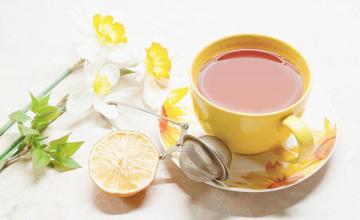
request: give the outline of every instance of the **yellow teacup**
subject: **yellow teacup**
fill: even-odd
[[[292,162],[302,161],[311,153],[313,146],[313,139],[312,132],[302,119],[300,118],[304,110],[306,101],[309,94],[312,82],[311,74],[304,58],[291,46],[281,41],[271,37],[259,35],[235,35],[218,40],[204,48],[196,57],[193,63],[190,77],[193,106],[197,117],[202,127],[207,133],[221,138],[230,148],[232,152],[243,154],[253,154],[265,152],[269,150],[283,146],[283,142],[293,133],[298,143],[298,151],[292,159]],[[215,104],[204,97],[199,91],[198,86],[199,74],[203,66],[215,57],[225,52],[238,49],[259,49],[275,53],[281,56],[288,62],[292,64],[302,76],[303,80],[303,92],[302,96],[297,102],[290,106],[279,111],[260,114],[253,114],[231,111]],[[289,150],[288,152],[294,152]]]

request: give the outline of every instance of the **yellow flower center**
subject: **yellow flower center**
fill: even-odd
[[[125,35],[125,29],[123,25],[121,23],[113,21],[113,17],[111,15],[103,16],[99,14],[95,14],[93,18],[93,26],[95,30],[97,36],[100,42],[104,44],[115,44],[126,43],[127,39]]]
[[[97,73],[94,80],[92,85],[94,93],[98,94],[99,95],[104,95],[109,94],[112,86],[109,80],[108,76]]]
[[[158,80],[162,78],[164,78],[169,79],[170,75],[171,64],[171,60],[169,59],[167,49],[161,46],[159,43],[153,42],[150,48],[146,49],[146,58],[145,62],[146,64],[147,72],[153,76]]]

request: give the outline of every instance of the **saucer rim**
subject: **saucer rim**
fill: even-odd
[[[320,164],[311,172],[310,173],[299,180],[293,183],[274,188],[258,189],[252,189],[237,187],[225,187],[215,184],[211,182],[205,182],[205,184],[209,185],[216,188],[222,189],[228,191],[238,192],[253,193],[260,193],[271,192],[281,190],[292,187],[306,180],[320,170],[328,161],[331,157],[334,151],[336,146],[337,139],[336,137],[332,148],[331,151],[326,158],[322,160],[321,164]],[[162,150],[166,150],[165,145],[161,137],[161,136],[160,132],[158,127],[158,129],[157,134],[160,140]],[[180,166],[177,158],[173,157],[171,157],[172,162],[179,168],[180,168]]]
[[[337,130],[336,130],[334,142],[332,146],[331,152],[327,155],[327,157],[322,160],[321,160],[320,164],[305,176],[297,181],[294,182],[290,184],[274,188],[256,189],[245,188],[228,186],[228,187],[221,186],[217,184],[210,182],[206,182],[204,183],[208,185],[216,188],[234,192],[255,193],[260,193],[271,192],[286,189],[294,186],[306,180],[317,172],[328,162],[335,150],[337,141],[337,134],[338,134]],[[331,107],[332,115],[331,119],[334,124],[337,125],[337,115],[332,103],[331,103],[329,99],[328,105]],[[165,144],[161,136],[160,129],[159,125],[157,123],[157,135],[160,141],[161,147],[162,150],[166,150]],[[179,168],[180,168],[180,166],[177,158],[175,157],[171,157],[172,162]],[[318,88],[318,89],[323,90],[322,88]],[[157,113],[161,113],[161,110],[160,112]]]

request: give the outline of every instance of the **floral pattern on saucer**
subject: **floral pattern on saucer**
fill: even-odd
[[[323,160],[329,156],[332,151],[336,137],[336,125],[332,126],[329,120],[325,119],[323,131],[318,130],[314,130],[313,133],[315,140],[315,148],[314,152],[309,159],[301,162],[293,164],[289,163],[281,162],[281,158],[273,162],[269,161],[265,163],[265,171],[261,172],[250,172],[246,173],[242,176],[245,181],[233,182],[229,182],[228,185],[231,186],[240,186],[253,189],[268,189],[275,188],[292,184],[303,178],[308,175],[318,167]]]
[[[234,191],[255,192],[262,192],[285,188],[289,186],[294,185],[310,176],[320,168],[327,160],[330,156],[333,150],[336,138],[336,125],[331,123],[327,117],[324,117],[323,124],[321,129],[313,129],[313,133],[315,145],[314,151],[310,158],[304,161],[297,163],[287,163],[284,158],[288,156],[281,148],[268,152],[256,155],[243,155],[233,154],[233,161],[230,170],[230,177],[225,183],[226,187],[220,187],[222,188]],[[190,133],[199,135],[203,133],[196,120],[191,108],[190,98],[188,96],[188,87],[173,89],[165,100],[162,106],[161,114],[175,121],[187,121],[190,125]],[[163,119],[159,121],[159,131],[162,144],[165,149],[174,146],[180,134],[180,129]],[[240,170],[239,167],[248,167],[244,170]],[[175,163],[177,159],[175,155],[174,159]],[[296,151],[295,147],[293,150]]]

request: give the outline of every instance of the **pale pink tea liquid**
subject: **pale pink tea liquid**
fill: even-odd
[[[251,49],[243,49],[224,53],[210,61],[201,71],[199,81],[199,88],[201,93],[212,102],[222,107],[233,111],[258,114],[276,111],[286,108],[299,100],[302,94],[303,86],[302,79],[294,67],[278,55],[266,51]]]

